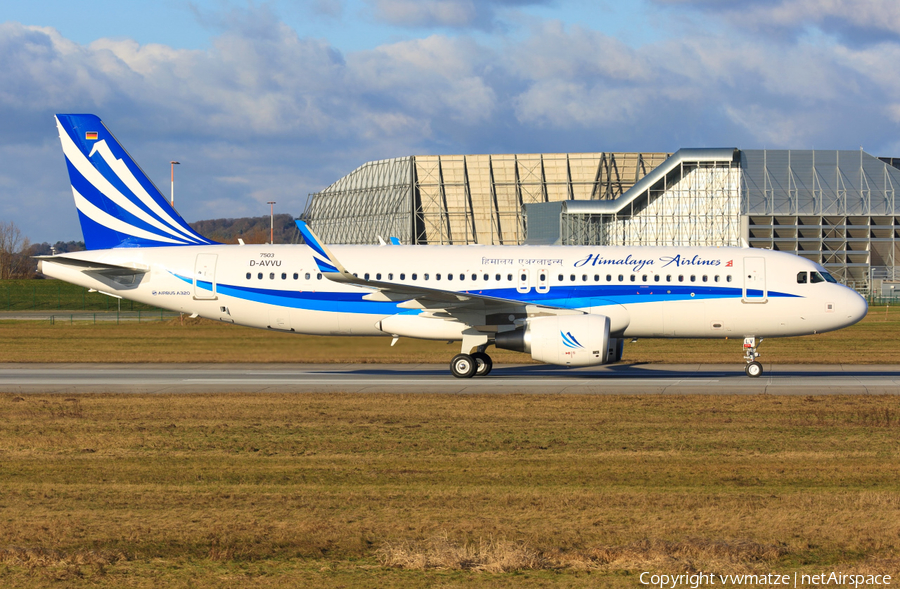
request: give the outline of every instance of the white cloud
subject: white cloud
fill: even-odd
[[[656,4],[683,7],[693,7],[705,13],[721,16],[733,25],[744,30],[770,32],[784,34],[802,35],[808,26],[815,26],[829,33],[839,35],[856,43],[867,43],[880,40],[878,34],[900,35],[900,4],[893,0],[767,0],[751,3],[714,0],[655,0]]]
[[[560,21],[549,21],[534,29],[531,35],[521,45],[511,48],[508,55],[512,71],[522,78],[539,80],[554,79],[573,79],[590,80],[600,78],[627,81],[648,81],[653,74],[653,69],[649,61],[640,53],[628,47],[623,43],[602,33],[575,26],[567,29]]]
[[[396,26],[426,28],[477,29],[488,31],[499,27],[501,22],[501,14],[504,10],[521,6],[549,4],[551,0],[367,0],[371,6],[376,19]]]

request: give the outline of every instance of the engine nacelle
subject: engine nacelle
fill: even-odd
[[[556,365],[585,366],[605,364],[609,358],[609,343],[610,319],[604,315],[589,314],[540,317],[529,319],[525,328],[507,332],[498,333],[495,338],[496,348],[514,350],[530,353],[535,360]]]

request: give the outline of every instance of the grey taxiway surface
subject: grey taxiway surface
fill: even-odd
[[[0,392],[21,393],[37,392],[54,393],[94,392],[153,393],[188,392],[319,392],[526,393],[639,394],[900,394],[900,365],[766,365],[763,377],[751,378],[744,375],[743,364],[730,365],[696,365],[624,364],[578,369],[569,369],[544,365],[499,365],[489,377],[460,379],[450,376],[447,365],[308,364],[0,364]]]

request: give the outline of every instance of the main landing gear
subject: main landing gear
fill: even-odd
[[[489,355],[479,350],[472,354],[468,354],[462,353],[455,356],[452,360],[450,364],[451,373],[458,378],[469,378],[475,376],[486,376],[492,371],[492,361]]]
[[[758,343],[756,337],[745,337],[743,346],[745,351],[744,358],[747,364],[745,368],[745,373],[750,377],[758,377],[762,375],[763,371],[762,364],[755,359],[760,355],[757,351],[758,344],[762,344],[763,338],[759,338]]]

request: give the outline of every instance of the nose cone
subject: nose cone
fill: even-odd
[[[836,310],[836,312],[843,321],[842,327],[846,327],[854,324],[860,321],[867,313],[868,307],[865,298],[858,294],[855,290],[845,287],[845,291],[843,299]]]

